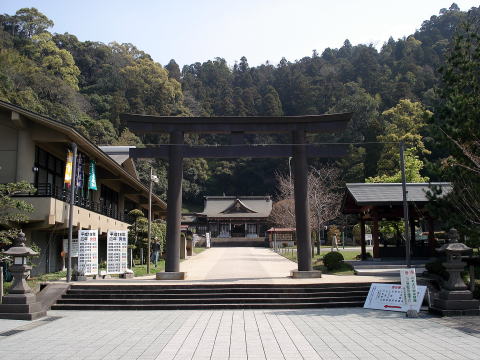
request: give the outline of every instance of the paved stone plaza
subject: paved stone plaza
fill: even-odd
[[[297,263],[291,261],[268,248],[254,247],[217,247],[208,249],[203,252],[184,261],[180,265],[180,270],[187,273],[186,281],[177,282],[182,284],[191,283],[250,283],[273,284],[283,284],[349,282],[373,282],[392,281],[391,277],[367,276],[340,276],[323,274],[321,279],[290,279],[290,272],[297,269]],[[154,276],[146,276],[142,279],[154,279]],[[392,279],[399,280],[399,278]]]
[[[50,321],[26,322],[22,321],[0,320],[0,359],[88,359],[256,359],[473,359],[478,359],[480,352],[480,331],[477,318],[447,319],[436,318],[425,315],[417,319],[406,319],[403,314],[350,308],[338,309],[215,311],[140,311],[84,312],[49,311]],[[23,330],[11,335],[4,332],[9,329]]]

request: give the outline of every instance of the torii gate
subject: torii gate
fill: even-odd
[[[157,279],[185,279],[185,274],[180,271],[180,234],[182,197],[183,158],[235,158],[244,157],[255,158],[294,157],[294,186],[297,248],[298,260],[298,271],[291,272],[293,277],[321,277],[320,271],[312,271],[312,256],[307,189],[307,157],[335,158],[344,157],[349,149],[345,145],[310,145],[306,143],[306,133],[332,133],[344,130],[353,113],[337,114],[271,117],[260,116],[244,117],[188,117],[154,116],[130,114],[122,114],[121,119],[126,121],[128,128],[138,134],[146,134],[169,133],[169,144],[145,148],[130,148],[131,158],[160,158],[168,160],[167,221],[165,273],[157,273]],[[184,144],[184,133],[231,134],[232,146],[196,146]],[[257,134],[260,133],[276,134],[281,133],[292,133],[292,144],[263,145],[259,146],[242,144],[243,134]]]

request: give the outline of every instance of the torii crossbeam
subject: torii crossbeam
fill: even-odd
[[[336,158],[346,156],[348,146],[336,145],[314,145],[306,143],[306,133],[332,133],[344,131],[353,113],[336,114],[299,116],[265,117],[261,116],[243,117],[174,117],[122,114],[121,119],[126,121],[128,128],[138,134],[169,133],[169,144],[155,147],[130,149],[130,157],[135,158],[162,158],[168,160],[167,220],[165,279],[184,279],[185,274],[180,272],[180,234],[182,199],[183,158],[223,158],[258,157],[267,158],[292,156],[294,161],[294,184],[298,270],[291,275],[295,277],[312,277],[319,274],[312,271],[311,244],[307,190],[307,157]],[[184,133],[231,134],[233,146],[191,146],[184,143]],[[282,133],[292,133],[291,145],[268,145],[254,146],[241,143],[242,134],[257,134],[259,133],[277,134]]]

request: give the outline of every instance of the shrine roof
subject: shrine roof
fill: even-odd
[[[346,190],[342,207],[342,212],[348,211],[353,206],[355,207],[373,205],[399,205],[403,204],[402,183],[346,183]],[[410,203],[425,203],[429,202],[428,194],[433,188],[437,188],[441,190],[441,196],[448,194],[452,188],[451,183],[445,182],[434,182],[430,183],[406,183],[407,195],[407,201]]]
[[[270,196],[205,196],[205,207],[203,211],[197,215],[213,218],[266,218],[269,216],[272,209],[272,201]]]

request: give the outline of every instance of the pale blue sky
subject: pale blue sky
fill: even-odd
[[[422,21],[438,14],[440,8],[449,8],[453,0],[295,0],[97,0],[0,0],[0,13],[12,14],[21,7],[36,7],[56,23],[52,32],[75,34],[80,40],[100,41],[106,43],[113,41],[131,43],[150,54],[157,61],[164,65],[173,57],[180,65],[202,62],[215,57],[224,57],[230,65],[245,55],[251,65],[259,65],[268,60],[276,65],[283,56],[292,61],[311,55],[313,48],[321,53],[325,47],[338,48],[347,37],[353,44],[372,43],[379,47],[391,36],[396,39],[412,33],[421,26]],[[456,2],[463,11],[480,5],[479,0],[457,0]]]

